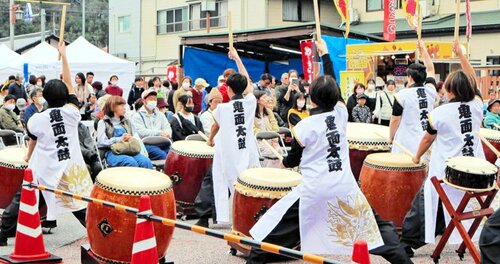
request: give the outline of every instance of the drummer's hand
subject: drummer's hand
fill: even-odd
[[[387,140],[389,144],[393,144],[393,139],[392,138],[388,138],[388,140]]]
[[[23,159],[28,163],[29,163],[30,157],[26,154]]]
[[[215,145],[213,139],[211,138],[210,137],[207,141],[207,145],[213,147]]]
[[[235,61],[239,59],[239,55],[237,51],[234,47],[230,48],[229,49],[228,55],[230,59],[235,60]]]
[[[418,164],[420,164],[420,158],[419,158],[416,156],[415,155],[412,159],[413,163]]]
[[[328,54],[328,50],[325,41],[321,38],[316,41],[315,42],[318,53],[320,57],[326,54]]]

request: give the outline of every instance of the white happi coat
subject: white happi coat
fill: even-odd
[[[346,134],[348,115],[346,106],[338,102],[333,111],[310,116],[297,124],[294,129],[296,139],[304,147],[300,167],[303,178],[302,182],[288,194],[267,211],[251,230],[250,234],[257,240],[261,241],[274,229],[290,206],[300,198],[299,205],[299,215],[301,251],[316,254],[351,254],[354,242],[358,240],[366,240],[370,250],[383,245],[383,241],[371,208],[365,197],[358,187],[351,171],[349,159],[349,152]],[[334,120],[334,126],[326,122]],[[332,149],[337,149],[337,153],[332,152]],[[334,164],[340,166],[330,167]]]
[[[407,88],[400,91],[395,95],[395,100],[403,107],[403,111],[400,124],[396,132],[394,139],[396,141],[407,148],[413,153],[417,153],[418,146],[425,133],[426,129],[428,115],[433,109],[437,94],[436,89],[431,85],[426,85],[423,87],[419,87]],[[405,153],[397,146],[393,144],[392,153]],[[419,91],[425,92],[425,98],[423,98]]]
[[[253,128],[256,105],[256,99],[252,92],[242,99],[234,100],[227,103],[223,103],[218,105],[214,113],[214,117],[220,128],[215,138],[215,151],[213,163],[213,184],[217,221],[222,222],[229,222],[229,206],[228,189],[233,195],[236,180],[240,173],[248,168],[259,167],[259,157],[255,138],[253,132]],[[240,125],[235,125],[243,120],[237,120],[237,114],[244,117],[244,123]],[[238,130],[243,131],[247,134],[238,136]],[[241,112],[236,111],[239,106],[242,106]],[[244,149],[240,144],[244,139]]]
[[[477,133],[480,129],[483,115],[483,104],[481,99],[478,97],[468,103],[454,102],[440,106],[430,113],[430,123],[432,128],[437,131],[437,135],[432,147],[432,152],[429,167],[428,176],[424,185],[425,228],[425,242],[435,244],[435,232],[437,209],[439,197],[430,179],[435,176],[439,179],[445,178],[446,160],[453,157],[462,156],[466,141],[466,137],[474,137],[471,141],[473,144],[468,151],[472,151],[473,157],[485,158],[481,142]],[[443,183],[443,187],[454,208],[457,208],[465,192],[444,184]],[[468,118],[463,116],[460,118],[460,109],[470,108],[470,129],[466,127],[462,127],[461,122]],[[455,244],[462,242],[462,239],[455,229],[448,243]],[[451,218],[443,204],[443,209],[447,226]],[[467,230],[474,220],[462,221]],[[476,235],[480,234],[481,230],[477,230]],[[468,208],[470,210],[471,203],[469,203]],[[464,128],[464,133],[461,132]]]
[[[92,188],[92,181],[88,170],[83,158],[79,142],[78,131],[78,124],[81,118],[79,110],[73,106],[69,104],[59,108],[50,108],[43,112],[34,114],[29,120],[28,125],[29,132],[37,138],[37,142],[29,163],[29,168],[33,169],[34,180],[40,184],[70,192],[77,193],[84,195],[89,196]],[[86,203],[71,198],[66,196],[57,196],[49,192],[42,192],[48,207],[47,220],[55,220],[58,215],[62,213],[80,210],[86,207]]]

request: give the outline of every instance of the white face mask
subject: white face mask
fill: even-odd
[[[46,100],[42,97],[37,99],[39,105],[41,105],[45,104]]]
[[[113,81],[112,80],[111,85],[115,86],[119,83],[117,81]]]
[[[373,84],[368,84],[368,89],[371,90],[375,90],[375,85]]]
[[[37,82],[37,86],[41,86],[40,87],[42,86],[42,82]]]
[[[182,82],[182,87],[184,90],[188,90],[190,87],[190,83],[188,82],[184,82],[183,84]]]
[[[4,105],[4,107],[6,110],[13,111],[15,109],[15,105],[10,104],[8,105]]]
[[[297,101],[297,104],[298,108],[303,108],[305,105],[305,101]]]
[[[148,109],[153,110],[155,107],[156,109],[157,103],[157,101],[148,101],[146,105]]]

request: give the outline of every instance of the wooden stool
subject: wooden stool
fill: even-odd
[[[454,229],[456,227],[463,240],[458,250],[456,251],[461,259],[463,259],[466,247],[468,249],[475,263],[480,264],[480,256],[479,252],[473,243],[471,239],[479,226],[484,216],[488,217],[494,213],[494,211],[490,206],[494,198],[498,191],[498,187],[490,191],[478,192],[468,190],[464,190],[465,194],[457,208],[455,209],[451,203],[446,193],[441,185],[444,181],[438,180],[436,176],[432,176],[431,180],[444,206],[450,215],[451,216],[451,220],[435,249],[431,256],[436,264],[438,262],[442,251]],[[479,202],[481,209],[467,212],[464,211],[469,201],[474,198]],[[467,220],[474,219],[473,223],[468,232],[466,230],[461,221]],[[481,197],[485,197],[484,201]]]

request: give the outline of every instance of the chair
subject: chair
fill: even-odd
[[[200,141],[205,142],[205,139],[201,138],[203,137],[198,134],[191,134],[193,135],[189,135],[184,139],[187,140],[196,141]]]
[[[281,149],[282,154],[281,152],[282,157],[286,157],[288,155],[288,151],[287,151],[283,141],[280,134],[276,132],[265,131],[256,133],[255,137],[258,143],[258,140],[270,140],[277,139]],[[265,158],[262,154],[259,147],[258,149],[261,165]]]
[[[100,149],[99,149],[97,141],[97,131],[92,127],[87,126],[88,129],[92,139],[94,147],[97,153],[98,159],[101,165],[101,167],[103,170],[107,168],[107,164],[106,160],[104,156],[105,152]]]
[[[0,132],[0,136],[1,138],[6,137],[10,137],[12,136],[16,138],[17,146],[20,147],[23,139],[24,135],[23,133],[18,133],[12,130],[5,129],[1,129]],[[2,144],[4,143],[2,139]]]
[[[162,146],[166,144],[169,146],[172,144],[171,140],[168,138],[163,137],[159,136],[149,136],[151,137],[146,137],[142,139],[142,142],[146,145]],[[163,171],[164,169],[165,161],[167,160],[163,159],[161,160],[152,160],[152,163],[155,168],[159,171]]]
[[[288,153],[291,149],[291,143],[293,140],[293,134],[289,128],[284,127],[280,127],[278,131],[278,134],[282,135],[285,138],[284,143],[285,148],[287,151]]]

